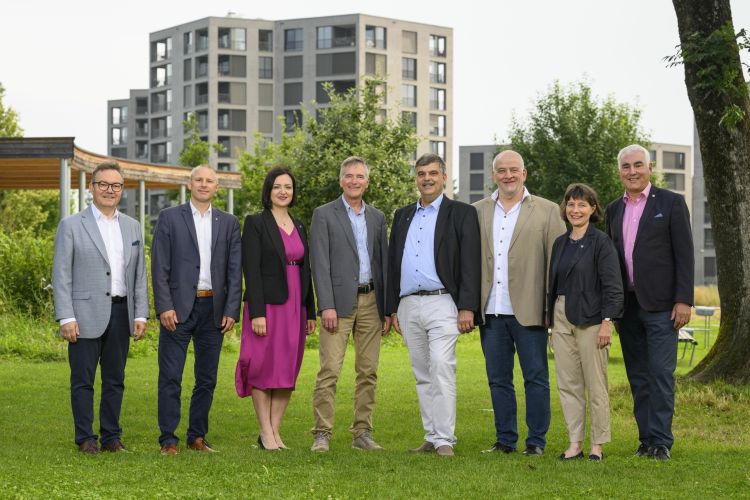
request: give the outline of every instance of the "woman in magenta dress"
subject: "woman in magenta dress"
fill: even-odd
[[[315,330],[315,310],[305,229],[300,221],[291,217],[287,209],[294,204],[297,195],[294,176],[287,167],[275,167],[267,174],[262,191],[263,212],[246,217],[242,239],[242,262],[246,288],[240,356],[236,369],[235,382],[239,397],[252,396],[260,431],[258,443],[262,449],[275,450],[286,448],[280,436],[279,429],[301,366],[306,336]]]

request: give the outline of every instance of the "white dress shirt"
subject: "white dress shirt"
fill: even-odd
[[[212,207],[210,206],[203,214],[193,205],[191,200],[190,205],[195,226],[200,258],[200,269],[197,290],[212,290],[211,277],[211,252],[212,230]]]
[[[528,190],[524,186],[523,198],[506,212],[498,201],[498,191],[496,190],[492,195],[495,205],[493,220],[493,240],[494,256],[493,282],[486,305],[485,314],[493,314],[514,315],[509,292],[508,281],[508,256],[510,244],[523,200],[529,196]]]

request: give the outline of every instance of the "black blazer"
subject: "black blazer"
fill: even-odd
[[[276,220],[268,209],[257,214],[246,216],[242,238],[242,266],[245,279],[245,290],[244,299],[248,304],[250,318],[262,317],[266,315],[265,304],[282,304],[287,301],[288,293],[286,274],[287,262],[283,243]],[[301,289],[302,301],[307,310],[307,319],[315,319],[316,313],[311,278],[307,235],[303,224],[298,219],[292,218],[304,247],[304,256],[300,267]]]
[[[604,318],[620,318],[624,308],[624,295],[617,254],[611,240],[607,235],[590,224],[584,236],[577,243],[580,247],[566,276],[565,313],[568,321],[574,325],[591,325],[600,323]],[[547,312],[549,325],[553,326],[554,306],[556,296],[558,265],[571,231],[570,230],[556,239],[552,247]]]
[[[693,243],[688,209],[683,197],[668,190],[652,186],[637,232],[633,253],[634,281],[636,298],[641,307],[648,311],[670,311],[677,302],[692,305],[694,300],[694,266]],[[625,202],[620,198],[607,205],[606,213],[607,232],[614,244],[619,256],[623,284],[627,289],[627,273],[625,265],[623,237],[622,233]]]
[[[480,235],[478,219],[476,211],[471,205],[452,200],[445,196],[439,210],[436,223],[434,245],[436,269],[439,278],[452,297],[459,310],[472,310],[475,314],[475,321],[479,321],[480,303]],[[412,203],[395,211],[390,236],[386,304],[386,313],[390,315],[396,312],[400,301],[401,264],[407,235],[412,219],[416,212],[416,203]]]

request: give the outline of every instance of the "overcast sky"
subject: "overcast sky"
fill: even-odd
[[[566,84],[586,77],[598,96],[612,95],[618,101],[639,105],[643,111],[643,125],[654,141],[692,145],[693,117],[685,89],[682,68],[667,68],[663,58],[674,53],[678,38],[676,19],[670,0],[574,0],[464,1],[382,0],[377,2],[326,0],[287,0],[263,2],[217,0],[169,2],[135,0],[115,2],[95,1],[19,0],[4,2],[0,27],[0,81],[6,88],[5,104],[18,110],[26,136],[74,136],[79,147],[106,154],[106,100],[127,97],[129,89],[148,87],[148,33],[208,16],[225,16],[230,10],[244,17],[272,20],[342,14],[362,13],[452,27],[454,31],[454,152],[458,145],[488,144],[505,138],[513,113],[525,117],[535,98],[556,79]],[[735,29],[750,28],[750,0],[731,0]]]

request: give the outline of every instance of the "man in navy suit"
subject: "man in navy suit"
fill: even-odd
[[[676,367],[678,336],[677,331],[689,322],[693,300],[694,260],[689,213],[683,197],[670,191],[653,186],[650,181],[651,169],[649,151],[639,145],[631,145],[622,149],[618,155],[619,172],[625,191],[624,195],[611,203],[606,209],[607,232],[612,239],[618,252],[623,280],[627,291],[625,312],[621,320],[617,322],[626,370],[634,400],[634,414],[638,428],[640,445],[635,455],[652,457],[658,460],[669,460],[674,439],[671,428],[674,411],[674,371]]]
[[[206,452],[214,451],[205,438],[208,431],[208,417],[217,380],[217,371],[224,333],[232,329],[239,317],[242,287],[241,244],[239,224],[235,217],[213,207],[211,201],[218,188],[218,180],[215,170],[206,164],[193,169],[188,186],[191,192],[190,201],[182,205],[165,209],[159,214],[152,243],[152,274],[155,308],[161,324],[159,341],[158,420],[161,432],[160,441],[162,455],[176,455],[178,439],[175,432],[180,420],[181,383],[189,342],[193,340],[195,355],[195,384],[191,397],[189,425],[187,431],[187,445],[189,449]]]

